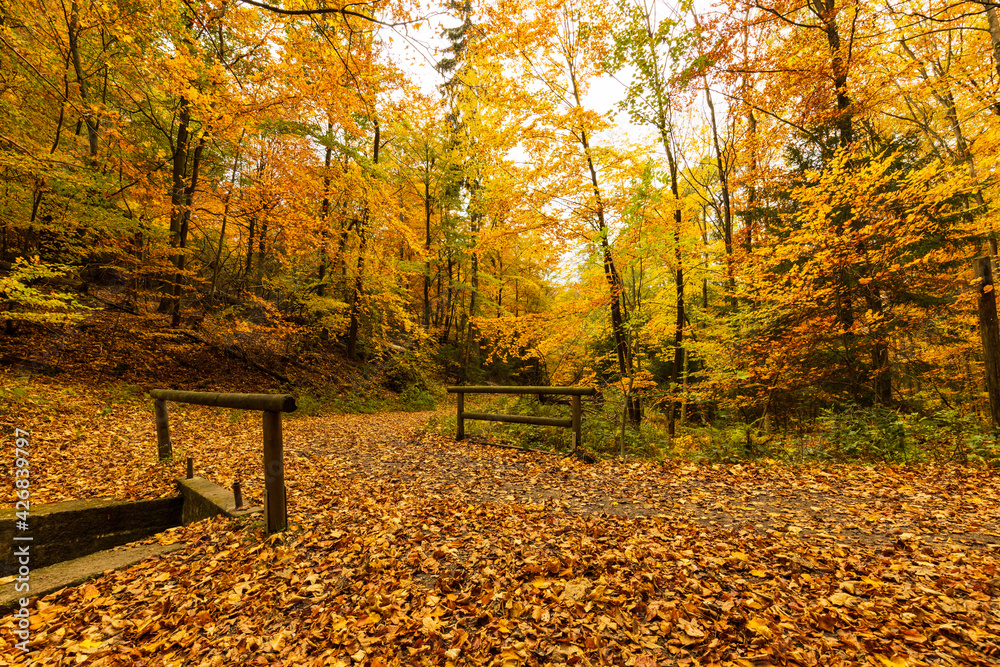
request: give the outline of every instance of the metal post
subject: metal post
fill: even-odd
[[[581,396],[577,394],[571,395],[572,415],[572,426],[573,438],[572,448],[574,452],[581,446],[582,436],[582,421]]]
[[[464,393],[457,393],[457,431],[456,440],[464,440],[464,421],[463,417],[464,409]]]
[[[155,418],[157,437],[158,455],[161,462],[172,460],[172,445],[170,439],[167,405],[165,400],[157,398],[154,402]]]
[[[237,509],[241,508],[243,504],[240,481],[233,481],[233,491],[234,495],[235,507]]]
[[[263,415],[263,431],[265,482],[265,506],[266,524],[268,533],[283,531],[287,525],[287,515],[283,465],[283,446],[281,412],[265,411]]]
[[[187,468],[187,479],[193,479],[193,458],[188,456],[186,460]]]

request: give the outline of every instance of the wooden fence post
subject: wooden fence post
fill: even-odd
[[[154,399],[155,418],[157,437],[158,455],[161,462],[172,460],[172,446],[170,438],[168,415],[166,400],[162,399]]]
[[[287,525],[287,512],[283,465],[283,446],[281,412],[273,411],[263,411],[263,439],[265,478],[265,507],[266,525],[268,533],[283,531]]]
[[[578,393],[571,396],[572,412],[572,450],[575,451],[581,446],[582,432],[582,418],[581,397]]]
[[[243,410],[262,411],[264,472],[265,476],[265,497],[264,501],[267,532],[271,533],[285,530],[287,526],[287,507],[283,463],[283,445],[281,412],[292,412],[296,410],[295,397],[287,394],[231,394],[156,389],[149,392],[154,401],[159,456],[161,461],[170,460],[172,456],[166,402],[170,401]],[[234,495],[238,507],[241,503],[239,487],[237,483],[234,487]],[[192,459],[188,458],[188,478],[192,476]]]
[[[447,386],[447,392],[457,394],[457,426],[456,440],[463,440],[465,435],[464,424],[465,420],[477,420],[519,424],[528,424],[572,428],[572,450],[577,450],[582,444],[582,413],[581,396],[590,396],[598,394],[594,387],[540,386]],[[532,416],[489,414],[465,411],[465,393],[496,394],[537,394],[540,402],[545,395],[571,395],[572,416],[570,419]]]

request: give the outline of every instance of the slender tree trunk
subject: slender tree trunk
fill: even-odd
[[[447,294],[444,312],[444,328],[441,341],[443,345],[447,345],[451,327],[453,320],[453,308],[454,280],[453,276],[454,270],[454,260],[449,251],[447,262]]]
[[[266,215],[262,218],[260,229],[258,236],[258,248],[254,281],[254,292],[259,295],[263,293],[263,282],[264,262],[266,257],[267,247],[268,219]]]
[[[72,59],[72,48],[71,52],[67,54],[67,58],[64,66],[63,85],[63,95],[59,105],[59,111],[53,144],[50,149],[50,154],[54,154],[58,148],[61,140],[62,129],[65,119],[66,102],[69,97],[69,90],[70,86],[69,81],[68,67]]]
[[[675,303],[674,357],[671,369],[671,387],[676,391],[684,358],[683,338],[686,315],[684,294],[685,282],[681,244],[681,234],[682,218],[680,208],[678,166],[671,146],[666,119],[666,110],[661,108],[659,129],[662,143],[667,154],[672,194],[674,199],[674,248],[676,298]],[[673,436],[676,432],[676,422],[681,404],[675,397],[670,404],[668,427],[668,435]]]
[[[999,78],[1000,76],[1000,18],[998,20],[997,3],[991,2],[981,2],[986,12],[991,40],[993,61]],[[993,106],[994,112],[1000,116],[1000,99]]]
[[[351,304],[350,319],[347,338],[347,354],[350,359],[357,359],[357,346],[364,271],[365,265],[365,255],[367,244],[367,219],[369,215],[369,208],[367,204],[358,223],[357,231],[359,238],[359,245],[353,294]],[[380,127],[377,119],[374,124],[373,159],[373,165],[379,165],[380,133]]]
[[[703,246],[703,267],[702,290],[702,310],[707,311],[709,303],[708,290],[708,281],[707,277],[709,269],[709,251],[707,207],[702,205],[702,223],[701,227]]]
[[[757,170],[757,123],[753,106],[749,101],[749,74],[744,74],[742,78],[743,100],[746,105],[747,113],[747,134],[750,151],[747,202],[747,209],[744,218],[744,248],[749,262],[753,246],[753,239],[755,220],[755,209],[757,202],[756,178]],[[750,9],[746,11],[744,22],[743,59],[745,69],[749,71],[748,47],[749,41]]]
[[[502,256],[498,256],[499,262],[493,260],[494,267],[496,271],[496,275],[498,286],[496,308],[496,317],[500,319],[503,307],[502,304],[504,287],[503,270],[504,272],[503,265]]]
[[[320,262],[318,270],[318,278],[317,295],[323,298],[326,294],[326,285],[325,281],[328,268],[329,216],[331,208],[330,191],[330,168],[332,161],[332,146],[327,146],[325,151],[324,168],[324,196],[321,209],[321,219],[323,223],[323,228],[321,233],[323,241],[320,248]],[[332,139],[332,123],[328,121],[328,139]]]
[[[633,361],[625,330],[625,325],[628,319],[627,308],[623,303],[625,296],[624,283],[616,266],[608,238],[609,230],[605,217],[605,208],[587,132],[584,128],[579,127],[579,136],[591,178],[591,187],[595,198],[596,214],[598,225],[599,242],[602,250],[604,271],[609,288],[610,316],[620,375],[623,381],[633,375]],[[631,423],[638,425],[642,418],[641,403],[638,397],[626,396],[627,408]],[[571,68],[570,80],[575,101],[578,108],[582,108],[581,100],[575,76]]]
[[[186,243],[194,196],[198,183],[201,160],[206,141],[206,135],[202,134],[193,156],[190,183],[185,192],[184,201],[184,209],[182,213],[178,247],[182,250],[186,247]],[[182,284],[187,255],[182,251],[178,256],[178,270],[173,284],[172,327],[176,327],[180,324]]]
[[[807,0],[811,10],[822,21],[830,52],[837,111],[835,124],[838,129],[838,143],[842,150],[848,149],[854,142],[852,105],[848,90],[849,62],[845,61],[845,52],[849,54],[850,49],[844,49],[838,27],[835,0]],[[849,270],[845,269],[840,272],[836,292],[837,320],[843,331],[842,337],[848,381],[854,398],[858,399],[861,385],[857,368],[856,334],[852,331],[855,319],[854,308],[853,279]],[[849,221],[852,227],[863,223],[852,219],[853,212],[849,208],[843,212],[843,219]],[[843,222],[836,222],[838,236],[843,233]]]
[[[889,361],[889,344],[884,335],[876,334],[872,342],[871,357],[873,380],[872,386],[875,399],[878,404],[885,406],[892,406],[892,394],[891,371]],[[865,296],[867,308],[872,312],[880,315],[883,311],[883,305],[882,292],[872,284]]]
[[[84,107],[83,118],[87,128],[89,143],[90,158],[96,158],[99,146],[97,124],[93,117],[93,113],[85,108],[89,104],[86,78],[82,63],[79,46],[79,9],[77,1],[73,0],[71,4],[68,31],[70,52],[81,97],[82,106]]]
[[[256,227],[256,213],[252,213],[249,219],[248,230],[247,250],[243,274],[243,287],[247,286],[252,271],[253,263],[254,247]]]
[[[462,379],[465,380],[468,376],[469,365],[472,360],[471,355],[473,341],[476,337],[476,330],[474,322],[474,318],[478,316],[479,305],[478,301],[479,275],[478,255],[477,248],[481,217],[476,214],[470,216],[470,232],[473,239],[473,248],[471,256],[469,307],[466,323],[466,331],[462,365]],[[469,198],[474,198],[479,188],[477,183],[473,188]]]
[[[715,109],[706,77],[705,82],[705,91],[707,104],[709,109],[713,141],[716,157],[716,161],[723,203],[723,230],[726,258],[726,272],[729,290],[729,299],[731,310],[735,312],[737,308],[736,288],[734,272],[732,211],[727,169],[721,147],[717,125]]]
[[[189,130],[190,118],[190,109],[188,100],[181,96],[178,117],[178,128],[173,151],[170,197],[171,201],[170,233],[171,245],[175,248],[183,247],[181,233],[186,187],[186,181],[190,136]],[[171,312],[173,305],[173,287],[171,287],[168,294],[163,296],[158,308],[158,312],[163,313]],[[182,269],[182,253],[175,253],[172,260],[178,271]]]
[[[837,9],[834,0],[807,0],[810,7],[817,17],[823,22],[831,56],[831,67],[836,98],[836,103],[838,114],[835,122],[838,128],[840,148],[846,148],[854,142],[853,125],[853,111],[847,85],[848,81],[849,63],[845,61],[841,38],[837,21]]]
[[[685,316],[683,260],[681,246],[681,236],[682,218],[680,208],[678,173],[678,167],[671,143],[673,129],[670,117],[670,93],[656,64],[651,71],[653,76],[652,89],[655,107],[655,124],[668,159],[671,194],[673,195],[674,219],[676,306],[676,314],[674,338],[674,358],[671,370],[671,391],[675,393],[684,357],[683,340]],[[657,45],[661,43],[655,33],[650,13],[646,11],[645,18],[646,44],[649,50],[649,58],[652,63],[660,62],[661,55],[657,50]],[[670,403],[668,427],[668,435],[672,437],[676,431],[676,422],[680,406],[675,394]]]
[[[992,262],[988,256],[974,260],[975,272],[978,279],[978,304],[979,328],[983,349],[986,387],[989,395],[990,413],[994,428],[1000,428],[1000,328],[997,317],[996,294],[992,271]]]
[[[424,246],[425,258],[423,289],[423,322],[425,328],[430,328],[430,314],[431,310],[430,303],[430,276],[431,264],[430,260],[431,238],[431,228],[432,208],[430,192],[431,169],[434,163],[429,154],[429,146],[425,146],[427,153],[425,157],[424,192],[425,234],[425,242]]]
[[[233,191],[234,190],[240,163],[240,155],[245,134],[245,129],[244,127],[236,151],[234,160],[233,173],[231,179],[231,187],[230,192],[226,198],[222,219],[219,241],[214,265],[210,291],[210,299],[214,299],[216,290],[218,277],[221,269],[223,251],[226,229]]]
[[[439,260],[437,267],[435,281],[435,304],[433,320],[433,326],[436,328],[441,325],[442,321],[443,301],[442,296],[442,273],[441,264]],[[438,259],[440,260],[440,252]]]

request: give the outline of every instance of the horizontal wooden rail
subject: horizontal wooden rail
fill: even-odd
[[[469,393],[512,394],[544,394],[567,395],[594,395],[598,392],[592,387],[541,386],[452,386],[447,388],[447,392],[460,394]]]
[[[166,401],[243,410],[254,410],[263,412],[263,454],[265,478],[265,512],[267,531],[271,533],[283,530],[287,527],[287,508],[283,464],[283,442],[281,412],[293,412],[297,406],[294,397],[287,394],[227,394],[157,389],[149,392],[154,401],[159,459],[163,462],[172,459],[172,446],[170,438]]]
[[[447,386],[447,392],[457,394],[457,427],[456,440],[464,439],[464,423],[466,419],[507,423],[526,424],[572,428],[573,432],[573,448],[574,452],[581,444],[582,436],[582,419],[581,396],[597,394],[596,388],[590,387],[539,386]],[[571,395],[572,416],[568,419],[542,417],[464,412],[464,400],[466,394]]]
[[[549,426],[564,427],[568,428],[573,426],[573,422],[571,418],[564,419],[528,416],[462,412],[461,418],[467,420],[496,421],[494,422],[527,424]]]
[[[154,399],[225,408],[247,410],[282,412],[294,412],[296,408],[296,402],[294,396],[287,394],[230,394],[156,389],[150,392],[150,396]]]

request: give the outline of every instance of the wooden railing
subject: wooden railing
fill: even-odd
[[[582,444],[582,419],[581,396],[596,395],[596,389],[592,387],[533,386],[447,386],[447,392],[457,394],[457,440],[465,439],[464,420],[476,420],[573,428],[573,440],[572,447],[574,451]],[[480,394],[510,394],[567,395],[571,396],[571,418],[563,419],[543,417],[465,412],[464,407],[464,396],[471,393]]]
[[[263,456],[265,476],[265,513],[267,532],[271,533],[284,530],[287,525],[287,511],[283,464],[283,444],[281,412],[294,412],[296,405],[294,397],[287,394],[226,394],[158,389],[149,392],[154,401],[159,459],[164,462],[173,458],[166,401],[243,410],[263,411]]]

